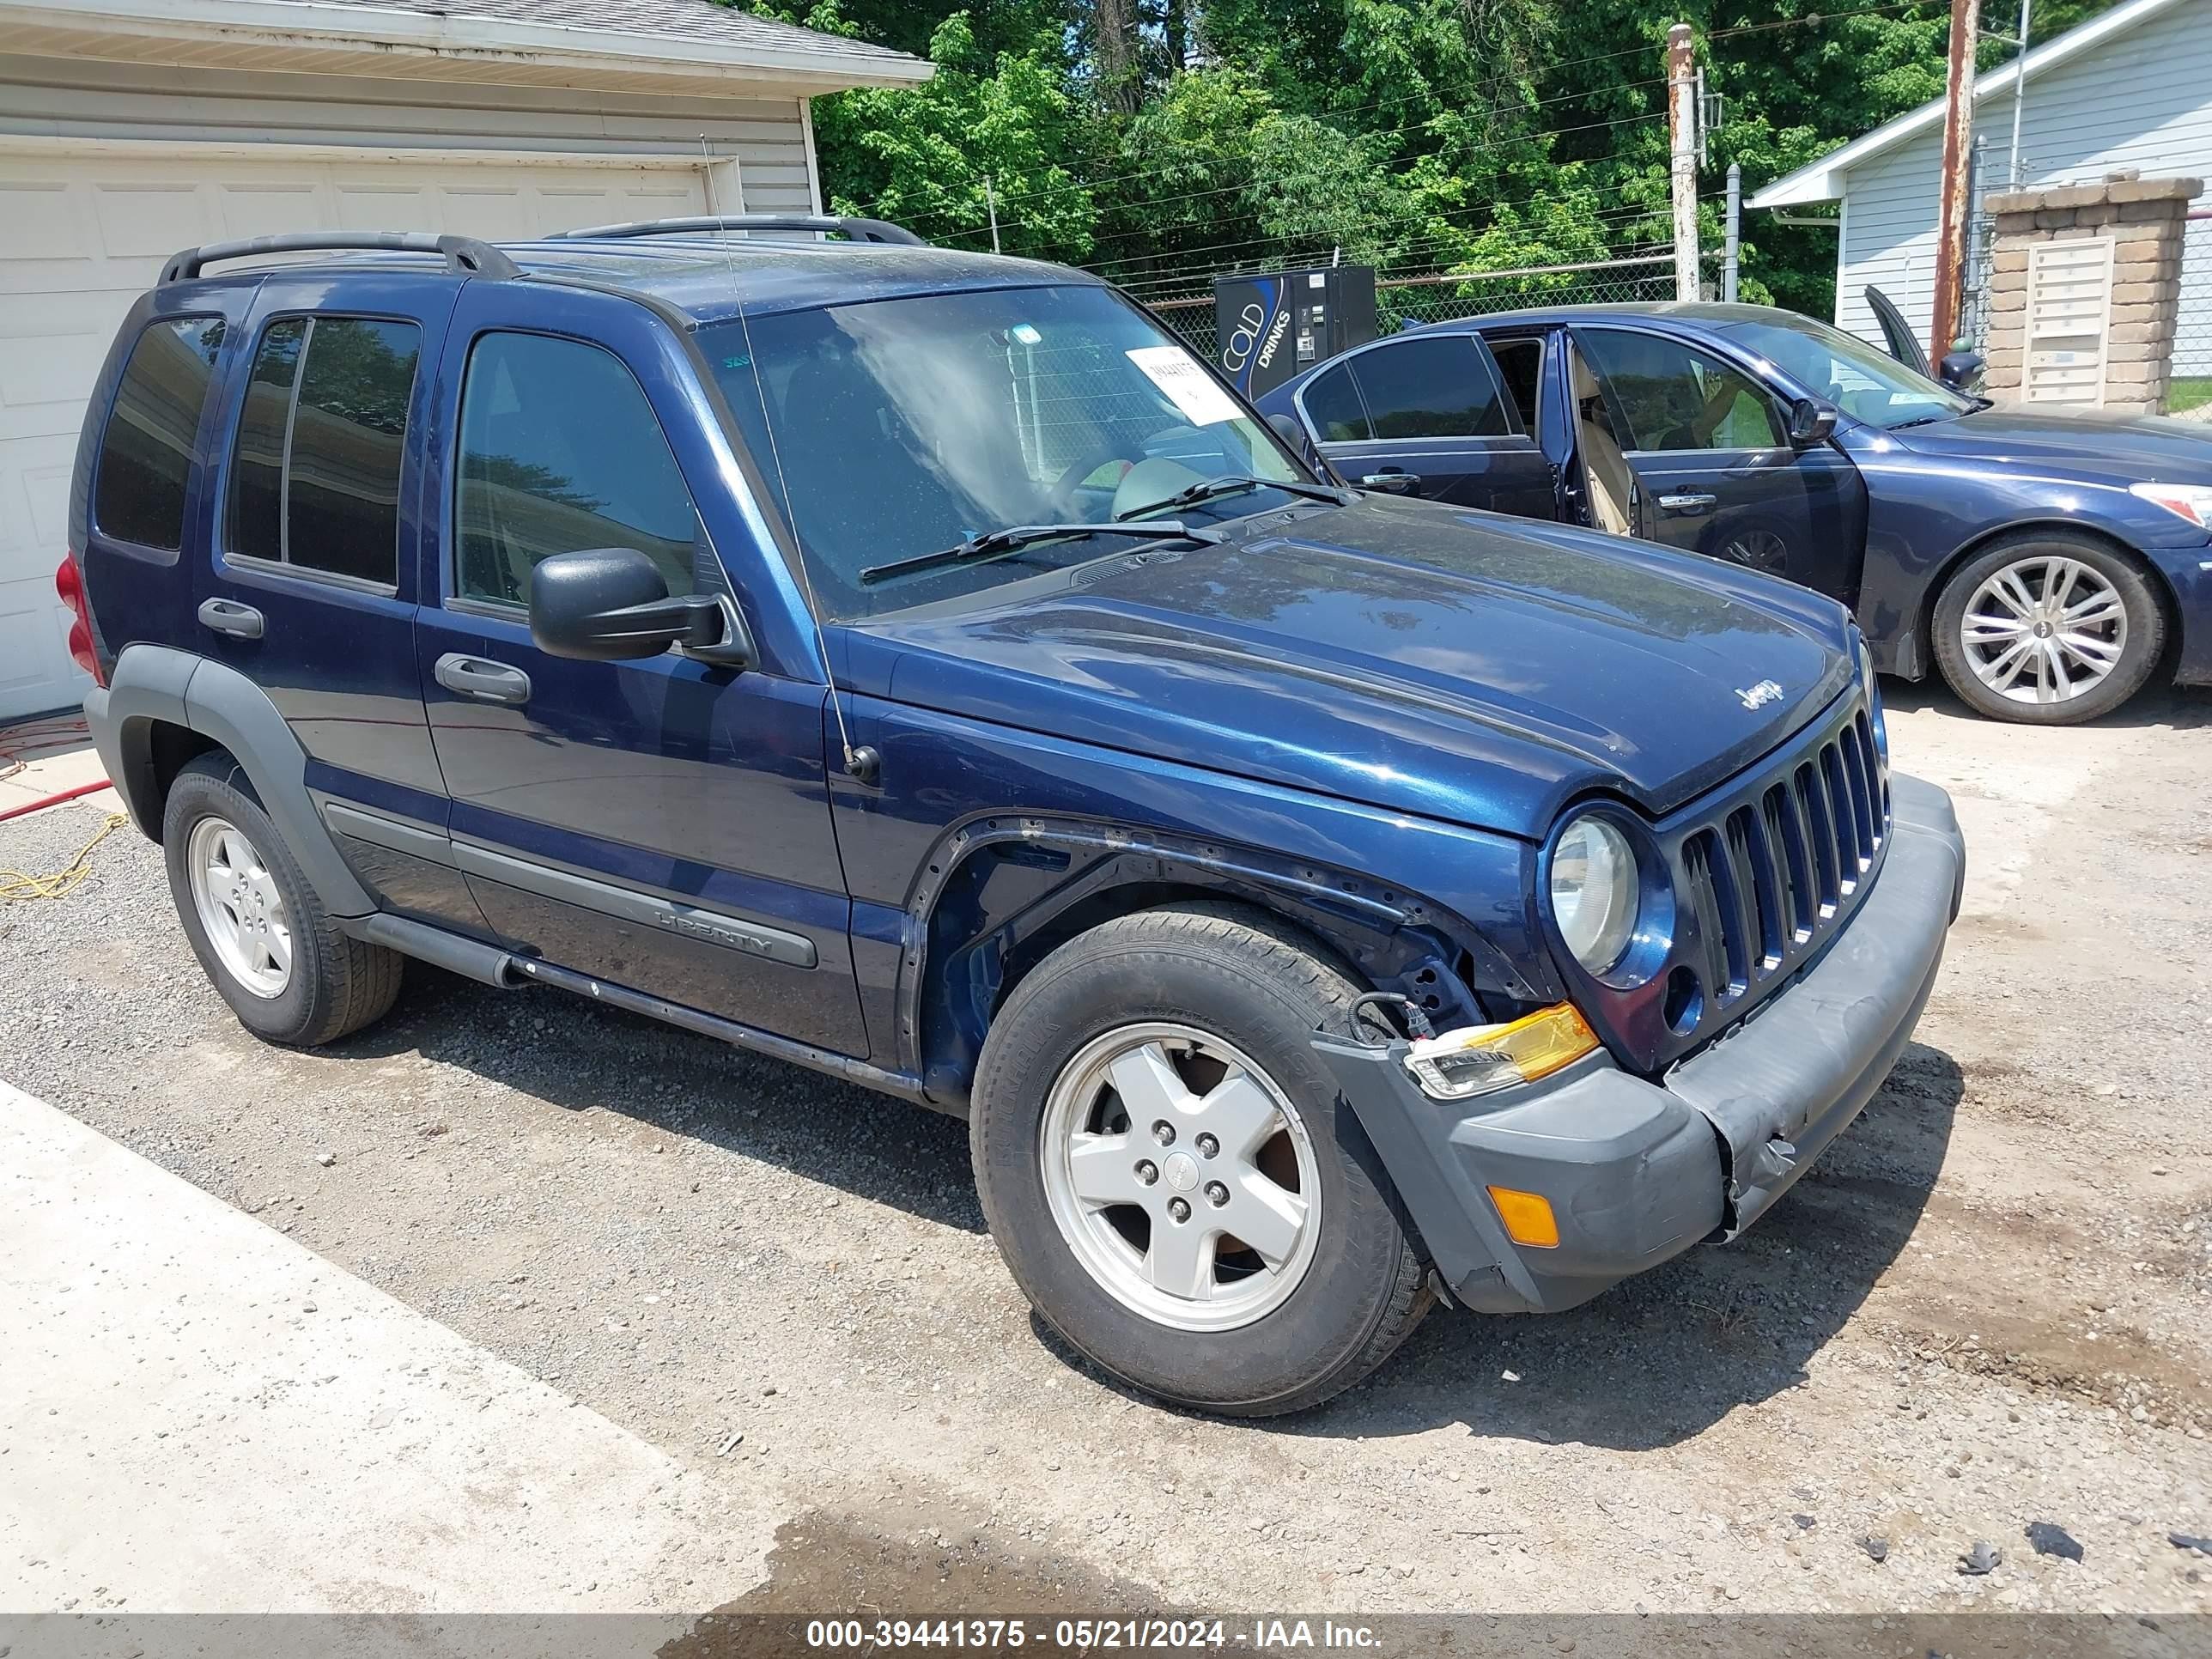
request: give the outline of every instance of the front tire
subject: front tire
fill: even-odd
[[[2063,726],[2090,720],[2116,710],[2143,687],[2163,653],[2166,617],[2148,579],[2138,562],[2100,541],[2059,533],[2034,532],[2004,538],[1954,572],[1937,600],[1933,617],[1934,653],[1946,679],[1962,700],[1989,718],[2022,723]]]
[[[398,953],[352,939],[337,930],[233,757],[217,751],[197,757],[179,771],[165,803],[162,842],[173,897],[191,945],[210,980],[247,1030],[270,1043],[302,1047],[330,1042],[368,1025],[388,1012],[398,993],[403,962]]]
[[[1424,1265],[1379,1158],[1309,1044],[1316,1028],[1345,1029],[1357,988],[1263,914],[1195,904],[1141,913],[1105,923],[1059,948],[1020,982],[990,1027],[973,1091],[970,1143],[985,1215],[1011,1272],[1038,1313],[1074,1347],[1132,1386],[1176,1404],[1226,1414],[1262,1416],[1310,1407],[1356,1382],[1387,1358],[1428,1308]]]

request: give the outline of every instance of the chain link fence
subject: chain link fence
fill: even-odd
[[[1669,254],[1476,273],[1439,272],[1381,276],[1376,283],[1378,326],[1385,335],[1409,326],[1529,307],[1671,300],[1674,295],[1673,255]],[[1195,350],[1212,360],[1218,344],[1213,296],[1210,286],[1203,292],[1148,300],[1151,308]]]
[[[2179,298],[2172,365],[2172,380],[2166,405],[2167,412],[2212,422],[2212,210],[2191,212],[2186,223]]]

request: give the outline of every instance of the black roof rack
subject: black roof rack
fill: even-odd
[[[282,234],[203,246],[181,251],[167,261],[158,282],[165,284],[198,277],[208,263],[275,254],[324,251],[382,251],[443,254],[449,271],[501,280],[520,276],[520,270],[501,250],[478,239],[461,235],[414,233],[331,231]]]
[[[927,246],[924,239],[896,224],[872,218],[786,213],[751,213],[737,215],[675,217],[606,225],[552,233],[546,240],[616,240],[739,230],[793,230],[816,232],[841,232],[854,242]]]

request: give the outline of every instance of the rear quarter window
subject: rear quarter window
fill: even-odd
[[[270,324],[261,337],[246,388],[232,470],[227,539],[230,554],[389,586],[394,585],[407,416],[419,356],[420,331],[412,322],[336,316],[282,319]]]
[[[110,412],[95,465],[94,524],[106,537],[167,552],[181,551],[195,440],[204,410],[226,326],[220,317],[167,319],[148,325],[132,349]]]

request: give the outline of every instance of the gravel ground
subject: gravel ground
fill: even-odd
[[[1971,842],[1968,902],[1918,1039],[1864,1118],[1750,1236],[1656,1270],[1567,1316],[1514,1322],[1438,1313],[1371,1382],[1315,1413],[1261,1425],[1221,1424],[1140,1405],[1060,1351],[1028,1314],[981,1227],[962,1124],[544,989],[496,993],[413,965],[398,1009],[380,1028],[316,1055],[270,1050],[246,1036],[202,978],[173,915],[156,852],[126,827],[93,852],[93,878],[65,900],[0,906],[6,1077],[514,1362],[789,1521],[756,1606],[821,1606],[866,1582],[913,1612],[935,1597],[1050,1607],[1075,1595],[1241,1607],[1708,1611],[2041,1609],[2212,1613],[2212,1559],[2172,1547],[2166,1533],[2212,1531],[2212,695],[2155,696],[2097,729],[2041,732],[1975,722],[1945,697],[1893,687],[1897,761],[1955,791]],[[58,869],[102,819],[76,804],[0,826],[0,867]],[[2080,1562],[2036,1553],[2023,1528],[2054,1522],[2084,1547]],[[2003,1556],[1992,1573],[1962,1574],[1957,1558],[1983,1539]]]

